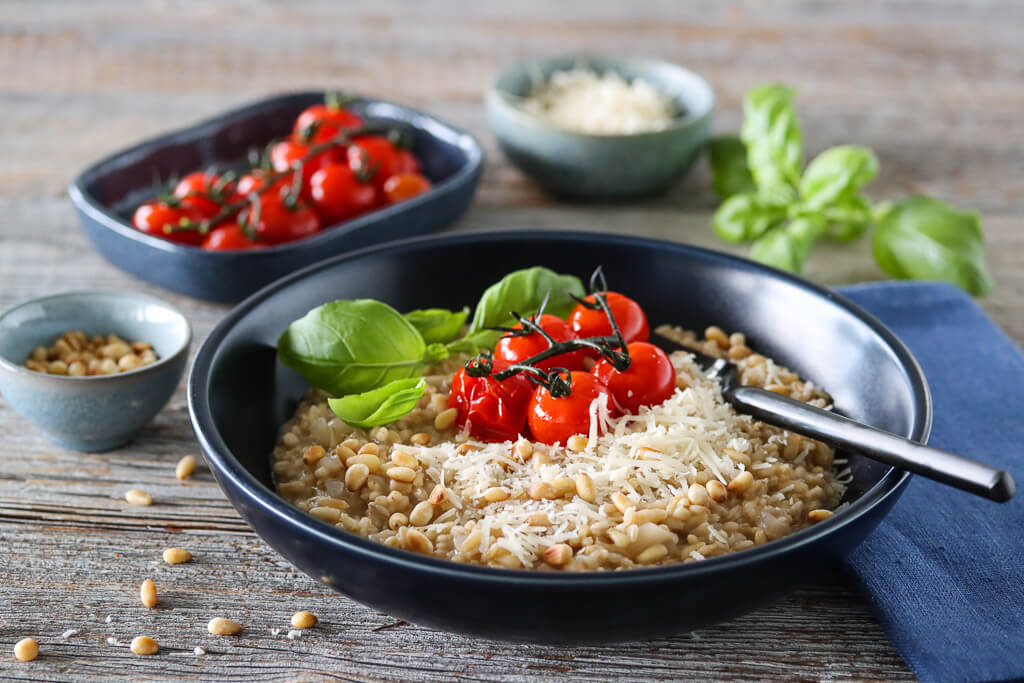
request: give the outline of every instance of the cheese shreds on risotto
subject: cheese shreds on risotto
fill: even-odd
[[[272,458],[279,493],[319,519],[383,544],[451,560],[505,568],[564,570],[605,570],[693,562],[759,545],[808,526],[811,510],[836,508],[845,488],[833,471],[834,452],[825,445],[738,414],[722,397],[718,381],[707,379],[690,354],[679,352],[670,355],[677,377],[677,390],[663,404],[641,408],[638,414],[613,417],[605,400],[594,400],[586,446],[575,450],[526,441],[484,444],[454,427],[435,429],[435,418],[447,409],[451,375],[465,359],[449,359],[427,376],[427,392],[416,409],[390,426],[366,431],[349,427],[332,415],[323,392],[312,390],[284,430]],[[658,331],[711,355],[728,356],[739,366],[743,383],[764,386],[825,408],[827,399],[815,386],[746,347],[742,334],[731,335],[727,346],[674,327]],[[413,481],[391,479],[388,469],[413,465]]]

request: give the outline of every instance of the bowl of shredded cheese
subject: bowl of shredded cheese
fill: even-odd
[[[560,197],[597,201],[622,200],[653,194],[668,188],[689,169],[709,135],[715,96],[706,81],[697,74],[670,63],[654,59],[589,56],[566,56],[519,63],[500,72],[485,96],[489,121],[507,158],[546,190]]]

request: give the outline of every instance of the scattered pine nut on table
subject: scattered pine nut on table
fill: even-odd
[[[173,547],[164,550],[162,556],[165,563],[172,564],[179,564],[191,561],[192,555],[189,551],[181,548]]]
[[[209,621],[207,626],[208,630],[211,635],[236,635],[240,633],[243,627],[235,621],[222,617],[215,617]]]
[[[33,661],[38,655],[39,649],[37,641],[32,638],[23,638],[16,643],[14,647],[14,655],[18,661]]]
[[[152,505],[153,501],[152,495],[140,489],[131,489],[125,493],[125,499],[129,504],[139,506],[148,506]]]

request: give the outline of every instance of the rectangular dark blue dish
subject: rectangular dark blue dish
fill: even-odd
[[[211,301],[235,302],[284,275],[322,259],[365,246],[437,231],[457,219],[468,207],[475,192],[484,157],[479,144],[472,136],[417,110],[384,101],[363,98],[350,107],[366,119],[401,124],[412,130],[412,149],[434,187],[426,193],[346,221],[303,240],[256,250],[234,251],[209,251],[164,240],[138,231],[131,226],[131,215],[138,204],[152,197],[154,178],[165,180],[210,167],[229,167],[243,161],[251,148],[261,148],[270,140],[288,134],[297,115],[305,108],[324,101],[325,92],[306,92],[275,96],[223,114],[184,129],[140,143],[104,159],[80,173],[68,190],[89,241],[108,261],[135,276],[176,292]]]

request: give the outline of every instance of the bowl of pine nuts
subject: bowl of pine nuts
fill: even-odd
[[[144,294],[118,291],[78,291],[36,298],[15,305],[0,314],[0,392],[13,409],[34,424],[52,441],[69,449],[94,452],[113,449],[132,440],[141,428],[167,403],[184,374],[191,337],[191,326],[183,314],[168,303]]]

